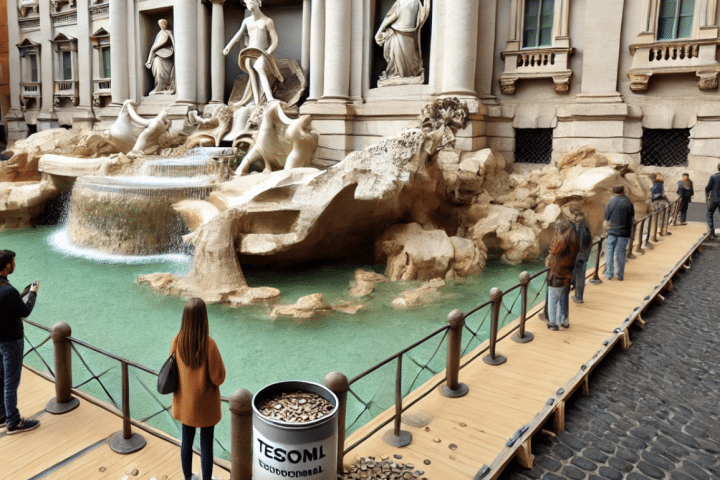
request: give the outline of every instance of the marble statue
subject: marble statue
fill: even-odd
[[[423,4],[420,0],[396,0],[394,4],[382,22],[375,36],[377,44],[383,47],[384,57],[387,62],[387,67],[378,80],[378,86],[422,83],[424,79],[424,72],[420,40],[420,31],[429,14],[431,0],[425,0]]]
[[[319,133],[310,129],[311,116],[303,115],[296,119],[289,118],[284,112],[280,101],[274,100],[264,110],[257,137],[235,172],[239,175],[247,175],[254,162],[261,161],[265,164],[264,172],[270,172],[274,170],[298,168],[309,166],[318,144]]]
[[[149,121],[145,120],[147,127],[140,133],[132,150],[126,155],[131,156],[137,156],[153,154],[159,146],[160,137],[168,132],[171,124],[167,111],[164,107],[158,115]]]
[[[149,92],[149,95],[160,94],[175,94],[174,50],[174,38],[171,30],[168,29],[168,21],[162,18],[158,23],[161,29],[158,33],[150,50],[145,66],[152,71],[155,81],[155,86],[153,90]]]
[[[265,103],[274,100],[273,87],[275,83],[283,82],[283,77],[276,61],[272,54],[278,46],[278,39],[273,20],[264,15],[260,10],[261,0],[246,0],[245,4],[252,15],[244,19],[239,30],[223,50],[223,55],[228,55],[231,49],[239,40],[244,39],[245,47],[240,52],[238,61],[240,69],[248,74],[250,81],[239,104],[241,106],[247,105],[252,99],[256,105],[260,105],[264,95]]]

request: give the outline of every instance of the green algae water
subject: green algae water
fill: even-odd
[[[421,281],[379,284],[360,313],[353,315],[333,312],[316,319],[269,318],[270,308],[264,305],[233,309],[220,305],[208,305],[211,335],[217,343],[227,368],[227,378],[221,389],[222,396],[230,396],[236,389],[247,388],[253,393],[269,383],[286,380],[305,380],[321,383],[326,373],[340,370],[350,379],[446,324],[447,314],[456,308],[466,312],[487,301],[492,286],[504,290],[517,283],[521,271],[536,272],[543,268],[539,262],[515,267],[493,262],[480,277],[446,285],[437,301],[428,306],[397,310],[390,304],[401,292],[421,285]],[[136,258],[105,256],[67,247],[64,229],[57,226],[2,232],[0,246],[17,252],[17,269],[10,279],[19,290],[37,278],[40,282],[38,299],[30,320],[49,327],[62,320],[71,325],[73,337],[106,351],[158,371],[167,356],[171,340],[179,329],[184,300],[161,295],[134,282],[139,275],[156,272],[188,273],[192,257],[183,254]],[[271,286],[281,289],[280,304],[291,304],[304,295],[321,292],[328,302],[351,300],[349,282],[356,267],[382,272],[383,265],[335,264],[299,268],[247,270],[246,277],[250,286]],[[73,359],[74,385],[103,400],[121,404],[120,363],[78,346]],[[353,430],[393,404],[395,366],[392,362],[352,387],[361,400],[349,395],[348,424]],[[179,438],[179,425],[161,408],[170,404],[171,396],[157,395],[154,376],[131,368],[131,415]],[[444,367],[446,344],[438,348],[441,335],[403,360],[403,388],[415,388]],[[473,340],[467,330],[462,341],[468,351],[486,337],[490,321],[486,309],[467,321],[471,329],[480,331],[479,338]],[[27,354],[25,362],[45,372],[45,364],[54,365],[50,341]],[[219,445],[214,454],[227,458],[230,444],[228,412],[225,404],[223,420],[215,430]],[[26,353],[47,338],[47,333],[28,325],[26,329]],[[506,322],[516,318],[520,304],[515,295],[504,301]],[[531,283],[530,301],[542,295]]]

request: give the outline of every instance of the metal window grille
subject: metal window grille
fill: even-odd
[[[539,164],[548,164],[551,162],[553,133],[552,129],[515,129],[515,162]]]
[[[684,166],[688,166],[688,161],[690,134],[690,129],[651,129],[643,128],[641,159],[641,165],[664,167]]]

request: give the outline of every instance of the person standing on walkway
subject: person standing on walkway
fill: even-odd
[[[572,298],[575,303],[583,303],[583,299],[587,264],[591,252],[592,240],[591,233],[587,224],[585,215],[581,212],[575,214],[573,226],[577,237],[579,247],[579,251],[577,255],[573,272],[573,282],[575,286],[575,293]]]
[[[558,330],[559,325],[565,328],[569,328],[569,298],[570,284],[579,248],[577,236],[569,220],[564,219],[557,222],[554,236],[551,242],[549,255],[546,259],[546,265],[549,269],[547,280],[547,308],[548,328],[552,330]]]
[[[657,174],[654,179],[651,189],[651,201],[654,202],[660,200],[664,198],[664,178],[661,174]]]
[[[209,328],[206,305],[202,299],[190,298],[185,304],[179,333],[173,339],[170,354],[175,354],[179,375],[179,388],[173,393],[172,416],[182,423],[181,462],[185,480],[198,480],[197,474],[192,473],[193,442],[195,437],[196,428],[200,428],[201,472],[203,480],[212,479],[213,461],[213,448],[214,426],[221,420],[221,399],[219,387],[223,382],[226,374],[221,355],[215,342],[209,335]]]
[[[609,223],[609,227],[607,231],[605,276],[608,280],[612,280],[616,275],[618,280],[623,281],[626,259],[626,252],[628,241],[632,233],[634,220],[634,207],[631,201],[624,193],[624,188],[621,184],[613,187],[613,196],[606,206],[605,213],[605,221]]]
[[[716,209],[720,209],[720,162],[718,165],[718,171],[710,177],[709,181],[705,189],[706,201],[708,206],[707,215],[707,222],[710,235],[712,238],[716,238],[714,227],[713,217]]]
[[[688,173],[682,173],[682,180],[678,181],[678,186],[677,193],[680,198],[680,225],[686,225],[687,212],[691,198],[694,194],[693,182],[691,181]]]
[[[0,250],[0,384],[3,388],[3,395],[0,401],[0,427],[7,426],[7,434],[9,435],[36,429],[39,425],[39,421],[21,417],[17,405],[17,393],[20,381],[23,362],[24,340],[24,331],[22,319],[30,315],[35,304],[39,282],[35,281],[30,287],[26,300],[22,298],[20,293],[10,284],[7,277],[15,271],[15,252],[8,250]]]

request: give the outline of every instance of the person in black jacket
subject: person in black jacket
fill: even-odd
[[[573,282],[575,286],[575,293],[572,298],[575,303],[583,303],[583,299],[585,283],[586,269],[588,260],[591,252],[592,240],[591,233],[587,224],[585,215],[581,212],[575,214],[573,226],[578,237],[579,251],[577,256],[573,273]]]
[[[15,253],[9,250],[0,250],[0,383],[3,387],[3,395],[0,402],[0,427],[7,426],[7,434],[13,434],[31,430],[39,426],[39,421],[22,418],[17,407],[17,391],[19,386],[23,360],[24,336],[22,318],[30,315],[35,303],[38,286],[37,281],[32,284],[26,299],[22,298],[20,293],[8,282],[7,276],[13,273],[15,269]]]
[[[634,206],[628,197],[624,195],[624,188],[621,184],[613,187],[613,196],[606,206],[605,213],[605,220],[610,224],[607,232],[606,255],[606,263],[605,274],[607,279],[611,281],[616,274],[618,280],[622,281],[624,277],[627,244],[632,233],[634,220]],[[614,270],[617,266],[617,272]]]
[[[716,238],[713,220],[713,216],[716,209],[720,209],[720,162],[718,165],[718,172],[709,177],[709,181],[705,189],[706,201],[708,206],[707,215],[707,220],[708,228],[711,238]]]
[[[686,225],[686,218],[689,204],[694,193],[694,189],[692,179],[691,181],[688,173],[682,173],[682,180],[678,181],[678,186],[677,193],[681,199],[680,204],[680,225]]]

